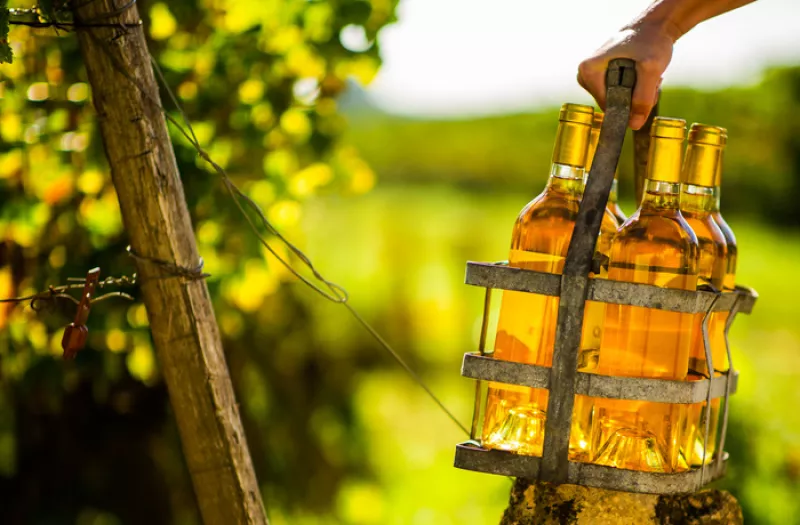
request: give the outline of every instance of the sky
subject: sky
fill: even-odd
[[[501,113],[568,101],[591,103],[590,99],[576,83],[577,64],[650,3],[645,0],[400,0],[399,22],[384,29],[380,35],[384,64],[378,76],[368,89],[372,99],[381,109],[400,114],[445,116]],[[764,67],[775,64],[800,63],[800,0],[759,0],[754,3],[705,22],[678,41],[663,85],[689,85],[711,87],[757,82]]]

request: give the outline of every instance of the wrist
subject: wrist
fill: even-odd
[[[647,32],[659,34],[669,39],[674,43],[692,28],[683,26],[687,25],[682,21],[682,15],[683,9],[681,9],[683,3],[679,0],[661,0],[654,3],[623,29],[629,29],[638,32]]]
[[[669,18],[649,18],[645,17],[636,20],[625,26],[621,29],[633,31],[637,33],[642,33],[657,34],[669,39],[674,43],[687,32],[676,22]]]

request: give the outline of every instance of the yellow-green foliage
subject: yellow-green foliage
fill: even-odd
[[[376,177],[357,151],[339,140],[346,125],[335,100],[350,79],[369,84],[380,66],[378,31],[393,21],[397,0],[182,0],[138,3],[151,50],[192,121],[202,145],[283,232],[302,241],[299,225],[305,200],[323,189],[349,195],[363,194],[373,187]],[[0,65],[0,201],[0,297],[20,295],[84,275],[89,268],[100,265],[103,277],[134,273],[133,261],[125,255],[126,237],[105,158],[75,35],[64,32],[16,25],[8,34],[14,62]],[[324,370],[314,352],[303,353],[316,344],[306,336],[305,308],[296,298],[290,274],[261,248],[211,169],[176,130],[170,130],[206,271],[212,274],[208,282],[250,434],[255,462],[273,506],[301,504],[312,512],[329,507],[343,471],[363,464],[354,448],[346,462],[324,458],[312,428],[307,425],[315,404],[303,397],[307,379],[324,388],[325,379],[309,377],[308,367]],[[163,472],[146,474],[154,479],[168,478],[174,494],[187,489],[175,435],[151,425],[169,420],[161,410],[143,410],[136,401],[160,395],[160,407],[167,406],[142,304],[113,299],[95,306],[89,319],[89,343],[73,365],[60,361],[61,330],[74,316],[72,303],[60,302],[39,315],[25,305],[13,308],[0,307],[0,376],[2,380],[0,419],[0,477],[21,488],[38,465],[23,466],[19,458],[38,456],[39,445],[27,434],[40,435],[38,414],[65,418],[71,407],[106,407],[113,414],[150,414],[148,423],[135,426],[148,433],[145,456],[161,454]],[[49,503],[29,504],[30,520],[48,510],[58,521],[81,521],[71,506],[61,508],[55,492]],[[332,419],[344,428],[350,405],[346,390],[338,386],[326,400]],[[297,350],[289,357],[302,359],[282,368],[271,361],[281,346]],[[83,431],[112,431],[107,419],[87,418]],[[195,508],[190,503],[153,511],[170,519]],[[80,449],[65,450],[62,459],[83,457]],[[299,398],[293,406],[271,402],[282,397]],[[140,479],[139,486],[158,493],[157,485]],[[65,427],[77,431],[83,426],[64,420]],[[334,378],[344,387],[349,373]],[[67,471],[52,458],[53,470]],[[177,115],[164,92],[163,101]],[[14,1],[10,7],[32,7]],[[95,447],[96,458],[107,457]],[[110,463],[100,471],[113,472]]]
[[[472,384],[457,374],[462,353],[474,349],[483,294],[462,284],[464,261],[503,259],[514,215],[544,184],[556,122],[554,109],[535,114],[433,122],[354,111],[348,133],[336,98],[350,76],[368,83],[379,66],[377,30],[393,20],[396,0],[177,0],[139,3],[153,52],[189,115],[202,144],[282,231],[305,247],[323,272],[352,291],[353,303],[402,351],[464,422],[470,417]],[[274,524],[484,524],[498,521],[511,485],[504,479],[452,469],[452,446],[463,436],[340,309],[302,288],[256,242],[210,170],[174,129],[173,140],[213,299],[252,454]],[[24,512],[22,522],[109,523],[197,523],[195,505],[149,336],[143,304],[109,300],[91,311],[89,345],[72,364],[58,359],[61,329],[75,313],[69,302],[37,315],[25,306],[0,312],[0,508]],[[664,91],[662,113],[729,127],[723,208],[741,237],[741,280],[763,294],[754,316],[738,320],[732,335],[742,384],[734,405],[728,449],[734,456],[727,484],[744,503],[749,523],[790,524],[800,513],[793,495],[800,471],[796,354],[800,338],[792,315],[796,287],[791,279],[800,239],[744,217],[743,212],[787,225],[798,220],[800,154],[798,68],[771,71],[759,85],[708,93],[680,88]],[[15,62],[0,66],[2,105],[0,134],[0,296],[38,290],[99,265],[105,275],[131,274],[135,268],[124,252],[126,238],[99,138],[89,90],[74,36],[14,26],[9,34]],[[363,35],[363,45],[346,49],[338,38],[343,29]],[[622,164],[622,193],[630,196],[630,164]],[[387,185],[404,186],[370,192],[377,178]]]
[[[358,145],[365,158],[384,181],[449,182],[473,187],[495,189],[533,189],[541,187],[546,177],[557,123],[557,107],[535,113],[479,118],[443,120],[420,120],[377,113],[360,115],[348,131],[348,139]],[[768,70],[761,81],[753,86],[711,91],[683,88],[666,88],[661,95],[660,115],[685,118],[688,123],[699,122],[727,127],[729,134],[724,176],[725,207],[738,213],[759,213],[783,224],[800,224],[800,215],[796,203],[800,196],[800,142],[797,123],[800,119],[800,67],[786,67]],[[627,141],[620,167],[621,192],[624,197],[632,195],[631,141]]]

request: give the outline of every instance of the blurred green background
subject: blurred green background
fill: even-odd
[[[326,276],[350,290],[352,302],[406,358],[465,424],[471,418],[473,383],[459,376],[462,353],[476,349],[483,292],[463,285],[464,262],[504,259],[515,214],[544,186],[557,120],[557,106],[502,116],[442,120],[394,116],[375,107],[356,82],[368,85],[380,66],[379,30],[395,20],[396,0],[283,1],[185,0],[166,2],[138,1],[152,49],[208,151],[265,210],[273,224],[302,247]],[[479,524],[499,522],[511,485],[506,478],[459,471],[452,467],[453,448],[464,436],[345,312],[306,289],[259,247],[213,174],[174,128],[172,136],[208,279],[257,473],[273,524]],[[60,334],[75,312],[70,303],[58,303],[37,314],[27,305],[0,309],[0,519],[3,523],[194,524],[199,519],[164,385],[159,376],[142,303],[111,299],[91,311],[89,345],[73,363],[60,360]],[[741,316],[733,326],[734,363],[742,373],[729,428],[730,475],[719,484],[740,498],[748,524],[800,524],[800,389],[800,325],[794,320],[800,285],[795,279],[800,243],[800,66],[766,67],[758,83],[716,90],[669,87],[662,95],[662,114],[728,127],[730,137],[724,172],[723,211],[740,240],[739,282],[754,287],[761,297],[752,316]],[[125,254],[126,242],[74,36],[14,26],[9,34],[16,61],[1,66],[0,168],[0,296],[37,291],[100,266],[104,276],[130,275],[135,269]],[[631,153],[627,148],[619,171],[623,208],[632,213]],[[363,46],[344,45],[343,31],[360,34]]]

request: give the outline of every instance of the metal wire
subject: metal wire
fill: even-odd
[[[742,297],[742,294],[737,293],[736,300],[733,305],[726,321],[724,329],[724,340],[728,364],[728,370],[724,372],[727,376],[725,403],[722,416],[721,429],[719,433],[719,442],[717,450],[718,457],[721,458],[724,453],[724,449],[728,424],[732,378],[735,372],[729,335],[729,331],[737,314],[738,314]],[[717,461],[717,473],[722,472],[722,461]]]
[[[716,303],[722,295],[717,295],[709,306],[702,320],[701,326],[703,343],[706,362],[706,370],[710,371],[714,371],[713,355],[710,342],[709,325],[711,319],[714,314],[713,310]],[[706,470],[708,466],[706,463],[706,457],[709,446],[709,438],[711,422],[712,394],[711,382],[709,380],[707,396],[705,403],[705,423],[703,443],[703,453],[701,463],[700,483],[703,484],[705,479]],[[709,373],[709,378],[713,377],[713,374]],[[721,455],[722,451],[717,452]],[[702,407],[700,412],[702,415]]]
[[[85,32],[94,40],[109,59],[114,69],[132,83],[146,99],[157,107],[168,121],[183,135],[196,151],[199,157],[211,165],[220,177],[226,190],[262,246],[271,254],[293,275],[309,288],[333,303],[342,304],[349,313],[404,370],[418,386],[422,388],[447,417],[468,436],[469,431],[447,407],[406,361],[348,301],[350,296],[343,287],[324,277],[315,267],[309,257],[277,230],[269,221],[259,205],[243,192],[230,178],[225,169],[213,160],[200,144],[189,119],[166,80],[161,69],[153,56],[148,52],[153,69],[174,106],[180,115],[183,124],[169,114],[159,100],[151,95],[127,69],[120,59],[111,52],[100,38],[91,31]],[[274,236],[293,253],[320,284],[302,274],[275,250],[259,229],[259,225],[270,234]],[[248,207],[259,219],[255,222],[248,212]],[[128,30],[122,26],[121,31]]]
[[[86,278],[68,278],[68,282],[73,283],[64,285],[54,286],[49,286],[47,290],[34,293],[29,295],[7,298],[1,298],[0,303],[17,303],[29,302],[30,308],[36,312],[42,311],[45,303],[52,303],[58,299],[69,300],[78,306],[79,300],[66,292],[73,290],[83,290]],[[109,277],[97,283],[97,288],[103,288],[107,286],[132,286],[136,284],[136,273],[131,277],[124,276],[117,278],[113,277]],[[119,297],[124,299],[133,301],[135,299],[130,295],[120,291],[108,293],[92,299],[92,304],[105,300],[112,297]]]
[[[192,281],[204,279],[211,276],[210,274],[203,272],[204,260],[200,257],[198,265],[194,267],[184,267],[171,262],[135,253],[131,246],[127,246],[126,250],[129,256],[140,262],[150,263],[155,265],[165,274],[158,278],[163,279],[171,277],[180,277],[188,281]]]
[[[479,438],[480,413],[482,404],[482,391],[483,381],[479,379],[475,381],[475,395],[471,428],[470,439],[477,442]],[[479,344],[479,352],[482,357],[486,352],[486,343],[489,321],[491,302],[492,288],[487,288],[485,292]]]

